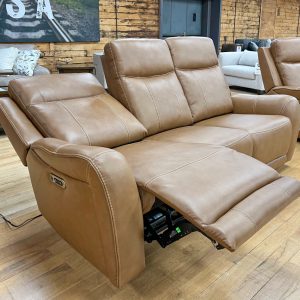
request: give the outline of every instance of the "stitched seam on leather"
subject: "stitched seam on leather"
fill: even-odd
[[[262,134],[268,132],[273,132],[284,127],[291,122],[289,121],[286,122],[279,126],[275,128],[269,129],[263,131],[253,132],[254,133],[250,132],[252,135]]]
[[[153,95],[150,90],[146,81],[146,79],[143,80],[147,90],[148,90],[148,92],[152,101],[156,112],[158,123],[158,130],[162,129],[161,128],[160,118],[159,115],[158,110],[155,99],[154,99]]]
[[[82,125],[81,125],[79,121],[71,111],[65,106],[63,102],[56,102],[59,104],[72,116],[75,121],[79,126],[86,137],[88,141],[89,145],[91,145],[91,142],[87,133],[84,129]]]
[[[64,99],[58,99],[49,101],[37,102],[31,104],[27,106],[29,108],[36,105],[40,104],[55,103],[63,101],[69,101],[81,99],[92,98],[96,98],[101,95],[106,94],[105,92],[103,93],[94,95],[75,97]]]
[[[42,132],[45,137],[49,136],[43,128],[43,126],[41,126],[41,124],[36,118],[29,110],[28,107],[23,102],[20,96],[19,97],[19,93],[16,92],[14,88],[10,86],[10,87],[14,92],[15,96],[16,96],[23,107],[23,110],[28,113],[31,118],[41,127],[39,128],[41,132]],[[26,116],[26,113],[25,114]]]
[[[219,152],[224,151],[224,149],[219,149],[214,152],[206,156],[201,158],[202,159],[195,160],[175,168],[175,169],[172,170],[161,174],[154,177],[148,180],[144,185],[147,188],[149,188],[149,185],[154,181],[157,179],[175,172],[181,169],[191,165],[207,159],[215,155]]]
[[[22,105],[25,110],[26,110],[27,107],[26,106],[23,102],[20,96],[19,95],[19,94],[14,88],[11,84],[10,87],[10,89],[13,90],[13,94],[17,97],[19,101]]]
[[[278,161],[284,158],[286,159],[287,156],[285,155],[281,155],[283,156],[280,156],[271,161],[272,162],[267,163],[267,165],[271,166],[271,165],[277,161]]]
[[[258,99],[258,95],[255,99],[253,109],[253,113],[255,114],[257,106]]]
[[[122,77],[126,78],[139,79],[152,78],[164,76],[170,75],[171,74],[176,72],[173,70],[170,71],[165,73],[154,75],[137,76],[121,75],[119,76]]]
[[[83,158],[89,160],[97,158],[95,157],[100,157],[100,156],[105,154],[108,153],[112,153],[117,152],[111,149],[107,150],[103,152],[99,153],[96,155],[92,157],[90,157],[85,155],[79,154],[66,154],[62,153],[54,152],[48,149],[43,146],[39,145],[34,145],[33,149],[39,149],[44,151],[50,154],[59,155],[64,157],[73,158]],[[66,144],[68,145],[64,145],[64,146],[68,146],[73,144]],[[61,148],[63,148],[62,146]]]
[[[118,120],[119,118],[119,120],[121,124],[124,128],[127,134],[128,138],[128,144],[131,140],[131,136],[128,128],[126,124],[123,119],[118,115],[120,114],[115,113],[107,103],[103,102],[107,107],[113,114]]]
[[[0,106],[1,110],[5,116],[10,125],[12,126],[15,132],[24,145],[25,145],[28,149],[29,145],[23,138],[19,131],[16,127],[15,125],[10,119],[7,113],[1,103],[0,102]]]
[[[286,113],[287,108],[290,103],[294,101],[293,100],[289,100],[282,108],[280,115],[281,113],[282,115]]]
[[[119,74],[117,66],[115,61],[115,57],[111,46],[111,43],[109,43],[108,46],[110,50],[113,62],[118,79],[120,81],[120,85],[122,90],[125,97],[125,100],[130,111],[134,114],[134,110],[133,110],[129,101],[128,100],[127,95],[123,86],[123,82],[122,82],[120,74]]]
[[[178,96],[176,92],[175,91],[175,96],[178,103],[178,106],[179,110],[177,110],[182,119],[184,119],[184,117],[183,112],[185,108],[184,107],[183,103],[181,102],[180,101]],[[193,124],[193,117],[192,119],[191,111],[189,107],[188,102],[182,87],[179,80],[178,79],[177,75],[175,74],[176,77],[179,82],[181,88],[187,105],[187,107],[189,110],[190,116]]]
[[[249,135],[251,134],[247,133],[248,134],[243,137],[230,143],[224,145],[226,146],[229,147],[227,146],[232,146],[241,141],[251,136]]]
[[[90,164],[87,164],[86,172],[86,176],[87,182],[85,182],[83,183],[89,184],[90,181],[89,180],[90,178],[89,173],[90,175],[89,170],[91,167],[92,164],[94,166],[93,162],[87,157],[82,156],[81,158],[82,158],[88,162],[90,162]],[[40,150],[46,150],[44,151],[49,152],[53,154],[57,154],[58,153],[54,153],[43,147],[41,147],[42,149]],[[33,150],[33,154],[40,160],[44,163],[46,163],[36,154]],[[104,249],[102,239],[99,239],[101,244],[102,250]],[[100,232],[99,228],[100,228],[99,222],[98,221],[98,217],[97,219],[98,231]],[[113,151],[107,151],[99,154],[100,157],[100,154],[104,154]],[[73,178],[76,180],[83,182],[83,181],[77,178]],[[54,168],[49,165],[50,168],[55,170],[55,168]],[[97,177],[100,179],[98,174],[96,170]],[[116,282],[119,283],[118,276]],[[106,265],[106,261],[104,261],[105,266]],[[64,145],[62,146],[66,146],[68,145]],[[62,171],[56,170],[60,172]],[[68,176],[72,178],[74,177]],[[39,147],[35,147],[38,148],[39,150]],[[102,182],[101,179],[100,181]],[[94,204],[93,206],[95,207]]]
[[[205,109],[206,111],[204,113],[205,116],[203,117],[206,118],[208,117],[208,106],[206,98],[206,95],[203,89],[201,84],[199,84],[199,86],[202,92],[204,100],[205,105]],[[194,73],[193,76],[194,77],[195,77]]]
[[[98,154],[93,157],[92,159],[86,156],[79,154],[66,155],[61,153],[55,153],[51,151],[50,151],[42,146],[35,146],[36,150],[37,149],[43,150],[49,153],[66,157],[77,157],[82,158],[91,164],[94,168],[96,172],[101,183],[102,183],[105,194],[105,198],[106,198],[109,209],[111,219],[111,223],[113,234],[113,238],[115,242],[114,244],[115,248],[116,268],[116,281],[119,286],[119,284],[120,279],[119,278],[120,274],[119,270],[120,270],[119,248],[118,244],[116,228],[115,227],[115,217],[113,212],[113,208],[111,202],[110,195],[108,191],[107,187],[102,174],[98,167],[95,165],[94,161],[96,158],[101,156],[107,153],[114,153],[114,151],[113,150],[109,150]]]
[[[281,125],[278,126],[278,127],[262,131],[256,132],[252,132],[247,129],[243,129],[234,127],[230,127],[221,125],[207,124],[201,125],[199,126],[204,126],[208,127],[211,126],[223,128],[234,129],[239,129],[247,131],[250,135],[253,135],[267,132],[274,131],[283,127],[289,123],[289,121],[287,121]]]
[[[103,176],[100,170],[93,160],[93,161],[90,162],[93,166],[103,186],[104,191],[105,193],[110,215],[110,218],[113,235],[115,252],[116,266],[116,279],[117,285],[119,285],[120,279],[120,265],[119,248],[117,235],[116,224],[116,219],[114,213],[110,195],[109,191]]]
[[[219,67],[219,64],[216,64],[216,65],[208,67],[198,68],[193,68],[195,69],[191,68],[180,68],[176,67],[176,70],[183,71],[196,71],[200,70],[199,71],[203,70],[212,69]]]
[[[254,226],[256,231],[257,229],[258,231],[258,227],[255,221],[253,220],[252,219],[248,214],[243,211],[240,211],[242,210],[236,208],[232,208],[231,211],[235,211],[241,214],[247,218],[249,221],[250,219],[250,221]]]

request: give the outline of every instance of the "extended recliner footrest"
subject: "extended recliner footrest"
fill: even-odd
[[[206,233],[206,234],[231,251],[235,250],[282,210],[298,196],[300,191],[300,183],[294,179],[286,177],[281,177],[280,179],[276,180],[256,191],[247,197],[229,210],[222,216],[212,224],[204,224],[201,226]]]
[[[139,187],[154,196],[179,213],[202,233],[214,241],[231,251],[235,250],[300,194],[300,182],[294,179],[280,176],[275,170],[252,158],[229,149],[225,148],[202,145],[175,143],[164,143],[148,141],[119,148],[119,150],[128,160],[134,171]]]

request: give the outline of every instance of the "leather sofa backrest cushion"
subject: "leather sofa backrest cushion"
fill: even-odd
[[[170,49],[177,74],[182,86],[191,110],[194,122],[197,122],[212,117],[232,112],[233,108],[230,91],[225,81],[224,76],[218,64],[218,60],[212,40],[208,38],[200,37],[175,37],[166,40]]]
[[[289,39],[282,39],[274,40],[271,45],[271,52],[278,69],[281,78],[284,85],[289,86],[300,86],[300,50],[299,52],[300,46],[300,38],[293,38]]]
[[[176,75],[170,53],[167,45],[165,41],[157,39],[127,39],[125,40],[118,40],[110,43],[105,46],[105,55],[103,61],[103,65],[110,93],[124,105],[127,109],[131,111],[140,122],[146,127],[149,135],[178,127],[192,124],[191,112],[179,81]]]
[[[52,75],[14,80],[9,85],[9,91],[11,98],[15,101],[41,133],[46,137],[50,137],[60,139],[71,143],[97,146],[110,147],[110,148],[137,141],[142,139],[146,136],[147,132],[143,125],[127,110],[115,99],[107,93],[92,74],[63,74],[59,75]]]

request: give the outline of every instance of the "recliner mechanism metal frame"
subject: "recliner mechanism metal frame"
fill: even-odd
[[[214,240],[210,238],[182,216],[182,215],[172,208],[158,200],[156,202],[152,210],[144,215],[144,240],[149,243],[150,243],[156,240],[162,248],[164,248],[178,240],[193,232],[199,232],[208,238],[212,243],[214,247],[218,250],[224,249],[224,247]]]

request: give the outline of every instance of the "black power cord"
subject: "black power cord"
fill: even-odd
[[[42,217],[42,214],[36,216],[32,218],[26,220],[20,224],[15,224],[9,220],[3,215],[0,212],[0,216],[6,223],[10,228],[17,229],[21,228],[30,223],[38,218]]]

